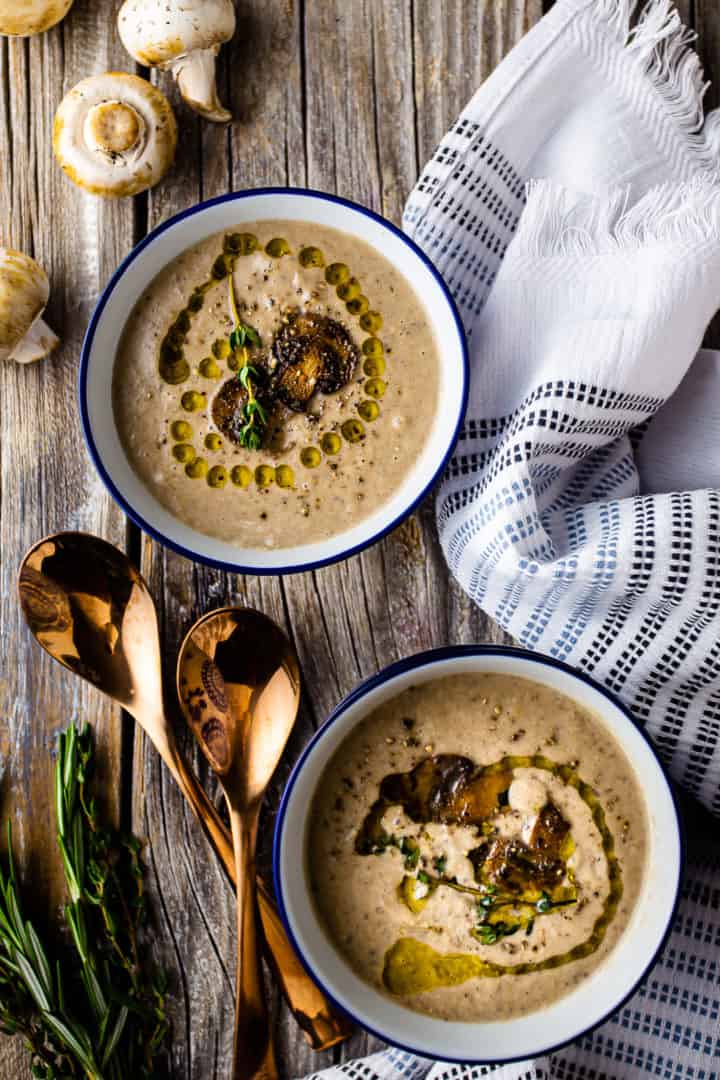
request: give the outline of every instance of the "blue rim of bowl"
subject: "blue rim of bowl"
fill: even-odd
[[[339,196],[308,188],[282,187],[261,187],[227,194],[203,201],[175,215],[159,225],[144,237],[121,263],[102,292],[95,308],[83,342],[79,376],[79,401],[83,435],[92,461],[105,487],[126,515],[147,534],[164,546],[189,559],[228,572],[264,576],[306,572],[345,560],[378,542],[405,520],[430,492],[440,476],[454,449],[466,411],[469,391],[469,358],[467,340],[456,304],[445,281],[431,260],[413,240],[386,218],[359,204]],[[142,252],[163,234],[182,221],[213,206],[240,201],[250,197],[275,195],[308,196],[344,206],[373,220],[401,239],[429,270],[437,282],[446,299],[455,322],[461,349],[463,368],[463,384],[458,418],[447,449],[427,483],[402,512],[380,530],[361,542],[334,555],[307,562],[274,567],[261,567],[215,559],[170,540],[161,532],[143,518],[119,491],[103,463],[93,437],[87,404],[87,383],[90,358],[97,327],[107,304],[116,286]]]
[[[305,761],[332,724],[345,713],[350,706],[369,692],[401,674],[445,660],[479,656],[506,656],[517,657],[560,670],[597,691],[616,707],[642,736],[656,761],[667,787],[674,813],[679,849],[678,873],[674,899],[664,931],[657,947],[630,988],[616,1004],[590,1025],[583,1027],[569,1038],[515,1057],[481,1058],[460,1058],[444,1056],[440,1060],[455,1064],[473,1066],[483,1065],[500,1066],[545,1056],[582,1038],[602,1025],[630,999],[655,965],[667,941],[677,914],[686,859],[686,847],[682,819],[674,790],[665,768],[649,736],[620,699],[591,677],[561,660],[519,647],[479,644],[450,646],[421,652],[395,662],[362,682],[337,705],[306,746],[292,771],[282,796],[275,824],[272,859],[274,884],[280,917],[290,941],[306,971],[336,1008],[360,1027],[388,1044],[415,1056],[427,1057],[429,1052],[399,1042],[386,1033],[366,1025],[345,1006],[336,1000],[306,959],[293,932],[288,916],[281,882],[280,867],[283,826],[291,794]]]

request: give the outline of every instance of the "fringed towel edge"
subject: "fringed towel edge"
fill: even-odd
[[[666,114],[686,143],[699,169],[717,169],[720,152],[720,107],[704,115],[703,98],[710,83],[705,79],[702,63],[693,46],[697,38],[696,32],[685,26],[672,0],[646,0],[635,25],[631,25],[632,16],[638,7],[638,0],[591,0],[564,0],[570,9],[579,9],[602,32],[609,36],[622,46],[629,58],[663,102]]]
[[[670,245],[678,249],[720,244],[720,174],[715,172],[696,177],[688,181],[663,183],[649,190],[637,203],[627,210],[628,188],[613,188],[597,193],[580,193],[550,179],[533,179],[526,185],[527,203],[511,247],[513,254],[535,257],[601,255],[635,250],[654,245]]]

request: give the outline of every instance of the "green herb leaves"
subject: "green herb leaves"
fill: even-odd
[[[490,945],[523,929],[528,936],[533,932],[536,916],[550,914],[554,909],[578,903],[576,897],[555,900],[544,890],[538,900],[525,900],[520,896],[507,895],[498,893],[496,886],[490,884],[476,902],[478,924],[472,932],[473,936],[483,945]],[[510,908],[516,921],[510,922],[498,917],[499,908]]]
[[[237,440],[241,446],[254,450],[260,449],[268,422],[268,413],[257,397],[257,388],[261,378],[259,370],[249,363],[248,344],[257,348],[262,346],[261,338],[255,329],[242,321],[239,314],[235,292],[233,274],[228,277],[230,309],[234,323],[234,327],[229,337],[229,344],[233,352],[241,352],[243,362],[236,374],[246,394],[246,401],[243,407],[243,421]]]
[[[256,396],[257,381],[259,377],[258,369],[245,363],[239,370],[237,376],[247,394],[247,401],[243,409],[243,418],[244,422],[239,432],[238,440],[241,445],[253,450],[259,449],[262,444],[263,435],[268,423],[268,413]]]
[[[536,912],[540,914],[545,914],[554,909],[570,905],[577,903],[577,899],[573,897],[554,901],[547,892],[543,891],[540,899],[536,902],[535,907]]]
[[[231,333],[229,337],[229,342],[230,346],[233,351],[238,351],[246,347],[248,342],[253,346],[260,347],[262,343],[259,335],[255,329],[251,326],[239,321],[235,328]]]
[[[404,865],[406,869],[411,870],[415,869],[418,865],[420,857],[420,847],[416,840],[407,837],[403,837],[400,842],[400,850],[404,857]]]
[[[146,915],[139,841],[132,837],[120,835],[101,826],[95,802],[88,794],[87,783],[92,767],[93,747],[89,728],[70,727],[61,737],[55,776],[55,799],[58,840],[68,892],[65,918],[70,931],[71,952],[52,962],[33,925],[23,919],[9,831],[8,873],[0,872],[0,1027],[7,1034],[22,1034],[31,1056],[31,1075],[42,1080],[84,1076],[88,1080],[124,1080],[128,1077],[147,1078],[161,1076],[158,1059],[168,1028],[165,1010],[166,976],[149,971],[141,959],[137,938]]]
[[[476,935],[481,944],[490,945],[495,943],[502,938],[512,936],[521,928],[521,924],[510,924],[503,921],[498,921],[493,923],[482,923],[478,926]]]
[[[487,889],[477,902],[477,905],[481,915],[486,912],[492,909],[496,902],[497,888],[491,885],[487,887]]]

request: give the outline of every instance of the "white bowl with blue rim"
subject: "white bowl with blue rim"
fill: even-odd
[[[274,877],[280,912],[288,933],[307,969],[332,1000],[357,1023],[385,1041],[423,1057],[470,1064],[496,1064],[542,1056],[599,1025],[629,997],[652,968],[665,941],[676,911],[683,858],[683,845],[676,802],[653,746],[621,702],[589,677],[556,660],[509,647],[472,645],[429,651],[398,662],[363,683],[338,706],[305,749],[287,784],[277,819],[274,846]],[[330,941],[312,899],[306,853],[310,811],[320,776],[349,732],[374,710],[409,687],[450,675],[491,672],[530,679],[564,694],[589,710],[622,748],[638,776],[646,804],[649,827],[647,869],[639,897],[619,941],[599,966],[571,992],[539,1011],[497,1022],[450,1022],[412,1011],[360,978]]]
[[[467,349],[458,313],[446,285],[428,258],[407,236],[385,219],[359,205],[337,197],[308,190],[280,188],[243,191],[204,202],[173,217],[149,234],[119,267],[98,302],[83,345],[80,374],[80,404],[84,434],[93,461],[109,491],[129,517],[155,539],[186,556],[231,571],[278,574],[309,569],[345,558],[378,540],[405,518],[427,493],[441,473],[456,439],[467,400],[468,370]],[[437,412],[423,450],[391,498],[359,524],[322,541],[274,550],[242,547],[213,538],[183,523],[160,504],[133,470],[123,448],[114,419],[112,403],[112,378],[116,351],[124,327],[138,301],[157,275],[182,252],[230,227],[268,219],[299,220],[333,227],[374,246],[401,273],[421,298],[436,340],[442,343],[442,363]]]

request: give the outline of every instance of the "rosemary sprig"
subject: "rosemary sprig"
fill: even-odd
[[[0,869],[0,968],[3,980],[3,1021],[7,1031],[17,1030],[24,1035],[30,1052],[33,1075],[46,1080],[56,1077],[84,1075],[89,1080],[104,1080],[87,1027],[66,1011],[64,988],[60,965],[52,966],[35,928],[23,917],[14,864],[11,829],[8,823],[8,871],[6,876]]]
[[[143,959],[138,937],[146,915],[139,841],[101,827],[95,801],[88,795],[87,784],[92,766],[93,749],[90,729],[70,727],[61,737],[55,776],[55,795],[58,840],[68,892],[65,915],[73,946],[72,956],[52,964],[36,930],[22,917],[10,837],[7,878],[0,868],[0,1024],[6,1033],[22,1035],[30,1053],[33,1075],[45,1080],[85,1077],[89,1080],[127,1080],[127,1076],[147,1078],[160,1076],[158,1057],[169,1028],[165,1012],[166,978],[151,971]],[[73,1011],[66,1008],[66,986],[72,990]]]
[[[60,738],[60,751],[56,771],[58,835],[70,900],[65,913],[81,966],[81,977],[90,1009],[100,1024],[103,1065],[118,1060],[117,1077],[125,1079],[128,1068],[135,1070],[131,1075],[156,1076],[153,1063],[168,1031],[165,1009],[166,979],[155,974],[141,960],[138,936],[147,916],[139,842],[135,837],[118,834],[101,827],[95,800],[88,797],[86,787],[92,759],[92,744],[89,726],[80,731],[71,726]]]
[[[267,412],[258,399],[256,393],[259,377],[258,369],[250,364],[248,344],[261,348],[262,342],[256,330],[241,319],[238,309],[232,273],[228,279],[230,308],[233,321],[233,329],[229,337],[229,343],[233,352],[239,352],[242,360],[237,376],[246,392],[247,400],[243,409],[243,424],[238,437],[239,444],[253,450],[261,449],[264,430],[267,426],[268,418]]]

